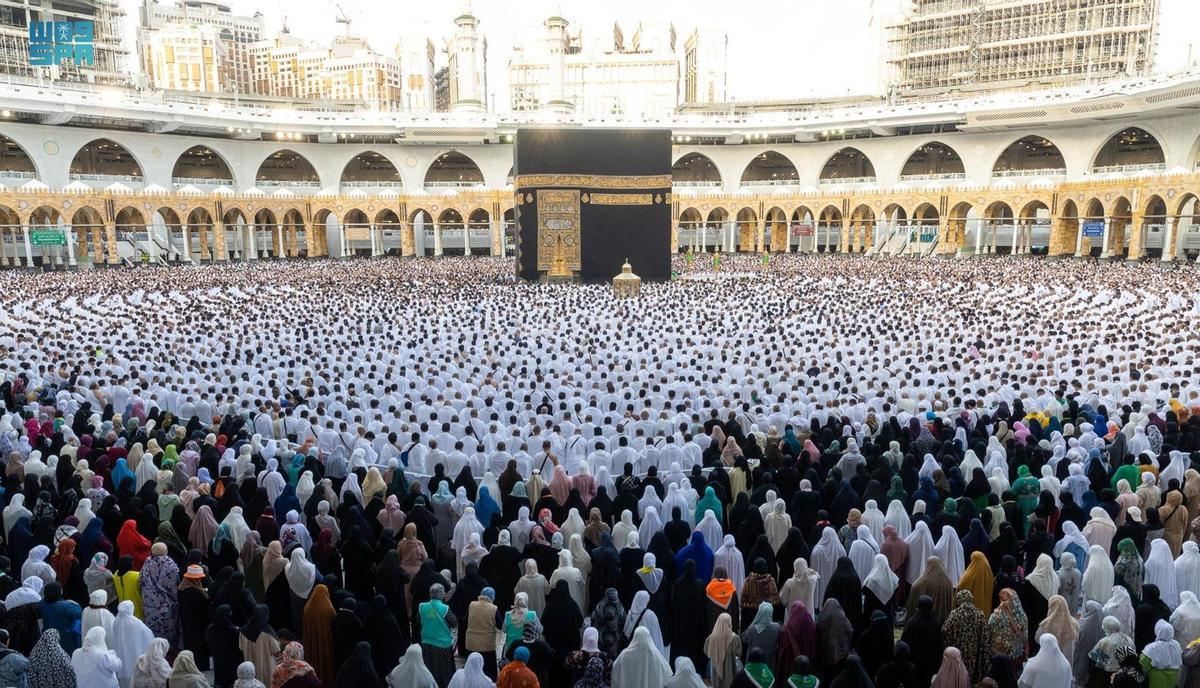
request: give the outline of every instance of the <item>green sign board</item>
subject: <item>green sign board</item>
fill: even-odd
[[[66,240],[65,231],[58,229],[39,229],[30,231],[31,244],[40,246],[51,245],[66,245]]]

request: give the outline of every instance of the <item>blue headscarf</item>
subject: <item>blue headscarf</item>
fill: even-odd
[[[703,534],[699,531],[693,531],[690,542],[676,554],[675,559],[676,571],[682,571],[686,561],[691,560],[695,562],[697,578],[706,584],[711,580],[715,557],[713,551],[705,542]]]
[[[474,510],[479,521],[486,527],[491,524],[492,515],[501,511],[500,507],[490,494],[489,488],[485,486],[480,486],[478,497],[474,504]]]
[[[135,482],[136,478],[134,473],[128,466],[126,458],[119,458],[111,472],[111,479],[113,484],[114,492],[119,492],[122,484],[126,481]]]

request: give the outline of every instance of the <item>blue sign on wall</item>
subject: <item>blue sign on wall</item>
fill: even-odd
[[[29,48],[30,64],[34,66],[51,66],[66,62],[78,65],[94,66],[94,21],[56,21],[54,22],[34,22],[29,25]]]
[[[1103,237],[1104,222],[1100,221],[1091,221],[1089,222],[1084,222],[1082,226],[1082,235],[1086,237]]]

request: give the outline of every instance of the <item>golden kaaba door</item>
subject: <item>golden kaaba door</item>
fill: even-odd
[[[580,204],[580,190],[561,190],[537,189],[538,240],[537,238],[537,270],[550,270],[559,256],[564,260],[568,269],[576,273],[581,267],[580,231],[581,227]]]

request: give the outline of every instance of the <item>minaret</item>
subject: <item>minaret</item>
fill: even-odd
[[[569,23],[565,18],[556,14],[545,21],[547,54],[549,66],[548,91],[546,101],[543,107],[548,110],[560,112],[568,112],[573,110],[573,104],[567,99],[564,86],[565,74],[565,57],[569,41],[567,30]]]
[[[470,0],[465,0],[462,13],[454,19],[457,29],[447,46],[449,66],[450,92],[451,110],[481,112],[486,111],[486,40],[478,31],[479,20],[471,13]]]

